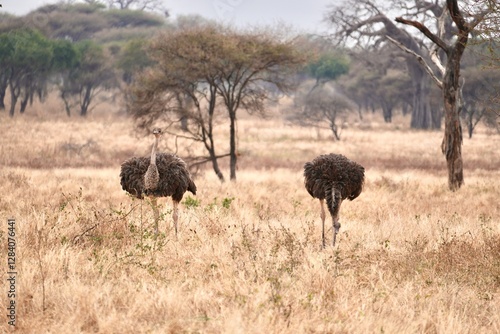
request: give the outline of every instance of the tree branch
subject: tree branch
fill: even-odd
[[[401,23],[412,26],[416,28],[420,31],[433,42],[446,52],[448,53],[448,49],[449,49],[448,45],[441,39],[430,31],[426,26],[421,23],[417,21],[407,20],[401,17],[396,17],[395,21],[399,23]]]
[[[392,38],[388,36],[385,37],[399,48],[404,51],[415,56],[418,62],[423,65],[425,69],[434,81],[438,86],[438,87],[442,89],[443,85],[442,81],[435,75],[433,71],[427,63],[423,58],[423,57],[419,55],[415,52],[409,49],[401,43]]]
[[[462,31],[467,31],[468,27],[466,26],[466,22],[464,18],[459,9],[458,5],[457,0],[446,0],[446,4],[451,17],[453,21],[456,25],[459,30]]]
[[[195,167],[212,161],[213,160],[211,157],[207,157],[199,156],[200,157],[187,158],[183,159],[189,164],[190,167]],[[226,153],[228,154],[217,155],[213,158],[218,159],[231,156],[230,155],[230,153]]]
[[[445,68],[442,64],[441,60],[439,57],[439,47],[436,43],[430,53],[430,55],[432,62],[438,67],[443,77],[445,73]],[[442,40],[444,35],[445,37],[445,26],[447,15],[447,13],[444,9],[441,14],[442,15],[437,16],[438,37]]]
[[[437,48],[433,50],[430,55],[432,62],[436,65],[443,76],[444,76],[445,72],[445,68],[442,64],[440,58],[439,60],[438,52]]]
[[[384,16],[382,15],[376,15],[365,20],[361,21],[356,24],[354,24],[350,25],[346,30],[345,28],[343,32],[346,36],[350,36],[354,31],[358,31],[361,27],[375,23],[382,22],[384,21]]]

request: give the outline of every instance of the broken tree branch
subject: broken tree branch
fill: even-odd
[[[402,50],[414,56],[420,64],[422,64],[424,68],[428,73],[441,90],[443,86],[443,85],[442,81],[437,77],[432,69],[427,63],[422,56],[413,51],[409,49],[401,43],[392,38],[388,36],[386,36],[386,38]]]

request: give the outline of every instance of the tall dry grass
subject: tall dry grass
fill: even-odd
[[[500,164],[499,137],[481,129],[472,140],[464,139],[465,184],[457,193],[448,192],[445,162],[440,150],[441,132],[409,131],[403,118],[393,125],[377,124],[375,119],[344,129],[341,142],[330,141],[329,133],[283,125],[279,119],[259,120],[245,117],[239,121],[239,162],[236,183],[220,184],[210,169],[197,174],[198,196],[185,196],[181,206],[179,239],[171,232],[171,202],[162,200],[161,235],[156,239],[152,233],[152,211],[148,202],[131,199],[119,188],[119,163],[128,156],[148,154],[151,139],[135,138],[129,121],[120,117],[104,122],[98,117],[83,121],[21,117],[11,120],[1,116],[0,213],[4,226],[8,217],[16,218],[18,247],[17,330],[21,333],[340,333],[500,333]],[[359,198],[342,206],[338,246],[321,250],[319,204],[304,191],[302,173],[303,163],[324,152],[342,153],[366,166],[366,186]],[[0,243],[3,267],[6,273],[6,227],[1,227]],[[0,323],[1,331],[9,331],[6,319]],[[2,306],[6,301],[6,291],[1,292]],[[227,161],[220,162],[227,174]],[[170,138],[162,143],[164,150]]]

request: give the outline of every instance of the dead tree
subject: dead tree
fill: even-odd
[[[395,40],[393,42],[407,52],[414,54],[434,80],[442,92],[444,103],[445,133],[442,143],[442,152],[446,157],[448,172],[448,185],[450,190],[454,191],[459,189],[464,184],[462,154],[461,150],[462,144],[462,131],[460,119],[460,113],[462,106],[460,88],[460,63],[468,42],[469,36],[480,23],[499,6],[493,1],[487,1],[479,3],[477,12],[473,14],[469,11],[466,17],[460,8],[457,0],[446,0],[446,10],[439,18],[438,29],[437,33],[433,33],[426,25],[420,22],[397,17],[396,22],[415,27],[429,39],[435,46],[431,53],[431,59],[439,70],[438,74],[427,64],[425,59]],[[450,41],[445,40],[445,22],[447,17],[451,18],[456,32]],[[443,55],[439,54],[441,49]],[[472,6],[468,10],[473,10]]]

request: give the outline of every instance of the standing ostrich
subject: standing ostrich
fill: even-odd
[[[157,153],[158,142],[162,134],[162,130],[156,127],[153,131],[155,140],[150,157],[133,157],[122,163],[120,176],[122,189],[139,199],[143,199],[144,195],[150,197],[154,211],[155,227],[155,233],[158,233],[158,226],[159,214],[157,204],[157,197],[164,197],[171,196],[173,201],[173,217],[176,236],[177,234],[178,210],[178,205],[187,189],[195,195],[197,190],[188,170],[185,162],[174,154],[162,153]]]
[[[353,200],[361,194],[364,182],[364,167],[342,155],[336,154],[327,154],[316,157],[313,161],[305,163],[304,167],[305,187],[311,196],[319,199],[321,207],[322,231],[322,247],[325,248],[325,219],[324,200],[326,199],[327,205],[333,221],[333,245],[335,247],[336,237],[341,225],[339,222],[339,211],[342,201],[346,199]]]

